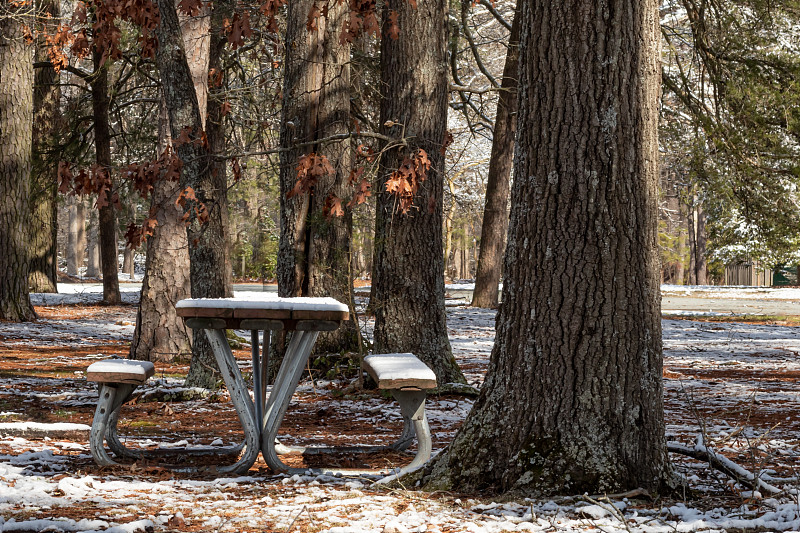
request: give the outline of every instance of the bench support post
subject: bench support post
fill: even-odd
[[[116,454],[117,450],[113,450],[119,442],[116,436],[116,427],[119,410],[135,389],[137,385],[125,384],[119,384],[115,386],[107,383],[99,383],[99,399],[92,425],[90,436],[90,451],[96,463],[101,466],[105,466],[117,464],[107,453],[104,447],[104,442],[109,435],[109,445]]]

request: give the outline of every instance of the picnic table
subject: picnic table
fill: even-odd
[[[362,446],[343,448],[284,446],[277,441],[277,434],[292,397],[297,387],[319,333],[337,329],[349,316],[348,307],[332,298],[281,298],[273,295],[256,293],[229,298],[184,299],[175,304],[177,312],[190,328],[204,329],[244,431],[244,441],[241,445],[214,451],[204,448],[185,448],[180,451],[185,455],[242,453],[233,465],[213,467],[217,473],[246,473],[255,462],[260,451],[272,471],[285,473],[374,474],[378,472],[330,469],[290,468],[277,455],[295,452],[306,454],[346,451],[361,452],[407,449],[416,437],[418,445],[414,460],[380,481],[388,481],[423,465],[431,456],[431,435],[425,412],[426,391],[436,387],[436,375],[412,353],[374,354],[364,358],[363,365],[381,389],[389,391],[399,403],[404,425],[400,438],[389,446]],[[104,441],[116,457],[138,459],[155,455],[149,451],[127,448],[116,433],[120,407],[131,398],[134,390],[155,373],[151,362],[112,359],[91,364],[87,371],[87,379],[99,384],[99,398],[90,438],[90,451],[99,465],[118,464],[105,452]],[[234,357],[226,335],[226,329],[251,330],[253,397]],[[292,333],[269,396],[266,391],[270,336],[278,331]],[[184,467],[182,471],[197,471],[197,467]],[[264,334],[263,351],[260,340],[262,330]]]
[[[244,473],[253,465],[260,450],[271,470],[282,472],[294,471],[278,458],[276,436],[293,394],[299,382],[319,333],[336,329],[350,316],[347,306],[332,298],[282,298],[272,295],[255,293],[233,298],[206,298],[181,300],[176,305],[177,315],[183,317],[190,328],[202,328],[206,333],[245,434],[245,450],[237,462],[226,469],[236,473]],[[233,355],[225,333],[226,329],[251,330],[254,401],[250,396],[247,385]],[[269,336],[276,331],[293,332],[270,394],[266,396],[266,376],[269,352]],[[260,348],[259,335],[264,331],[264,350]]]

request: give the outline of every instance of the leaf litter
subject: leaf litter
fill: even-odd
[[[224,478],[183,474],[146,462],[102,468],[94,464],[88,451],[88,432],[97,398],[96,386],[85,381],[84,368],[97,359],[126,356],[135,318],[134,298],[120,307],[96,307],[96,293],[48,295],[36,301],[40,320],[30,324],[0,324],[0,531],[259,531],[380,532],[619,531],[668,532],[752,530],[783,531],[800,529],[800,481],[796,480],[800,418],[800,328],[768,324],[664,319],[665,377],[665,410],[668,440],[692,447],[698,441],[783,491],[775,496],[754,491],[687,457],[671,453],[676,472],[688,482],[685,497],[652,501],[637,494],[612,497],[582,495],[557,499],[500,501],[480,494],[431,493],[373,486],[372,479],[308,475],[274,476],[260,459],[246,476]],[[157,365],[158,374],[143,387],[137,400],[123,409],[120,431],[130,446],[168,449],[176,444],[213,447],[230,446],[242,439],[238,422],[224,390],[207,398],[176,402],[189,361]],[[402,426],[397,404],[374,393],[353,391],[346,380],[303,382],[289,408],[280,437],[285,444],[347,445],[391,443]],[[494,338],[494,311],[450,306],[447,323],[454,352],[471,385],[481,384]],[[429,397],[427,412],[434,438],[434,454],[445,447],[472,406],[472,399],[455,396]],[[410,460],[408,454],[324,457],[327,466],[382,468]],[[242,371],[249,373],[249,352],[236,351]],[[287,464],[314,466],[309,457],[289,456]],[[202,459],[208,463],[228,458]]]

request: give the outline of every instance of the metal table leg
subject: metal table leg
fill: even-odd
[[[256,460],[259,452],[259,433],[253,406],[248,389],[229,346],[223,329],[205,329],[205,331],[234,405],[245,435],[245,451],[238,461],[232,465],[217,468],[218,473],[234,473],[241,474],[247,472]]]
[[[251,351],[253,380],[255,411],[255,417],[258,433],[259,440],[263,426],[263,413],[262,390],[266,387],[262,380],[262,374],[260,366],[259,334],[259,330],[251,330]],[[265,351],[268,352],[269,346],[265,344]]]
[[[265,422],[261,442],[261,450],[267,464],[273,471],[297,473],[307,471],[307,469],[290,468],[278,458],[275,441],[277,433],[293,394],[299,381],[319,332],[315,331],[295,331],[289,344],[265,407]]]

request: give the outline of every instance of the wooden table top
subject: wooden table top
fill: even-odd
[[[244,293],[233,298],[209,298],[187,299],[179,301],[176,305],[176,310],[179,317],[189,318],[250,319],[262,319],[287,321],[292,320],[346,321],[349,317],[349,311],[346,305],[332,298],[313,298],[309,297],[283,298],[271,294],[255,293]]]

